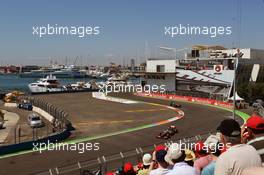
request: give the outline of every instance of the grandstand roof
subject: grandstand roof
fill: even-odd
[[[193,44],[192,49],[199,50],[228,50],[224,47],[219,45],[210,45],[212,46],[208,45],[194,45]]]

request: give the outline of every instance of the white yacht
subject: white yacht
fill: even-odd
[[[58,80],[57,80],[55,76],[51,75],[49,75],[45,78],[43,78],[39,80],[35,83],[30,83],[28,86],[31,92],[34,93],[53,92],[58,92],[63,90],[63,89],[60,84]]]

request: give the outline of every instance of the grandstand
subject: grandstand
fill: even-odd
[[[238,94],[247,101],[251,103],[253,103],[254,100],[259,99],[263,99],[264,97],[264,92],[263,94],[264,88],[263,84],[264,80],[264,60],[240,60],[238,66],[237,71],[238,75],[237,78]]]

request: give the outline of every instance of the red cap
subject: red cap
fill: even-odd
[[[106,175],[114,175],[114,173],[112,172],[107,172]]]
[[[126,163],[125,163],[124,167],[124,171],[125,173],[129,171],[134,171],[134,169],[132,163],[128,162]]]
[[[252,116],[247,120],[246,125],[246,126],[252,129],[259,130],[264,130],[264,119],[262,117],[258,116]]]
[[[157,152],[161,150],[166,150],[166,146],[162,145],[159,145],[155,147],[155,151]]]
[[[140,170],[141,169],[143,168],[143,163],[141,162],[139,162],[137,166]]]
[[[195,147],[194,148],[195,152],[198,152],[202,151],[205,145],[204,144],[202,141],[197,141],[199,142],[195,143]]]

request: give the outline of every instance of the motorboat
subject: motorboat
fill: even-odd
[[[33,93],[37,93],[52,92],[59,92],[63,90],[63,89],[59,82],[56,78],[57,77],[53,75],[49,75],[45,78],[42,78],[36,82],[34,83],[30,83],[28,86],[32,94]]]
[[[91,83],[89,82],[75,82],[77,83],[70,84],[66,86],[65,85],[66,89],[75,90],[80,90],[91,89],[92,87]]]

